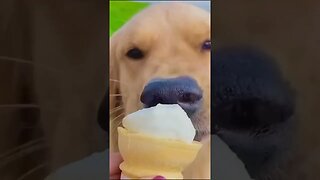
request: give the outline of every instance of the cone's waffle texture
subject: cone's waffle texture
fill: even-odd
[[[119,150],[124,160],[119,167],[124,175],[130,178],[138,178],[159,175],[165,176],[168,179],[182,179],[183,177],[181,172],[190,164],[194,161],[202,145],[201,143],[195,141],[191,144],[186,143],[182,141],[163,139],[139,133],[133,133],[121,127],[118,127],[118,131],[119,137],[118,141],[119,145]]]

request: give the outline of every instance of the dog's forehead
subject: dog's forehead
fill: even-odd
[[[148,17],[155,20],[157,18],[164,20],[172,26],[176,25],[179,21],[186,21],[190,24],[202,23],[206,23],[209,24],[210,22],[210,13],[200,8],[190,4],[186,3],[160,3],[162,4],[157,4],[150,7],[141,12],[140,15],[142,17]],[[154,24],[158,22],[154,21]]]
[[[157,33],[166,33],[173,30],[178,33],[182,33],[197,32],[199,34],[210,34],[210,16],[209,12],[195,6],[189,4],[181,3],[162,3],[160,4],[154,5],[142,11],[131,19],[124,29],[128,30],[127,32],[136,36],[140,33],[144,33],[143,36],[147,36],[148,32]]]

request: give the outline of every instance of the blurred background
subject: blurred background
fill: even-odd
[[[42,179],[50,172],[61,166],[84,157],[94,152],[105,149],[106,145],[106,135],[97,124],[97,110],[106,90],[108,62],[108,54],[107,1],[91,1],[37,0],[33,1],[25,0],[0,0],[0,7],[0,151],[0,180],[28,180]]]

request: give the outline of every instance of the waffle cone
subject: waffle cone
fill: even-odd
[[[121,127],[118,127],[118,131],[119,137],[118,141],[119,145],[119,150],[124,160],[120,165],[121,170],[124,175],[130,178],[138,178],[159,175],[164,176],[168,179],[183,179],[182,171],[190,164],[194,161],[202,145],[201,143],[195,141],[190,144],[180,141],[157,138],[152,136],[144,135],[146,134],[128,132],[127,130]]]

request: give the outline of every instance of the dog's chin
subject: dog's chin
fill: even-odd
[[[196,137],[195,135],[194,141],[199,141],[199,142],[203,140],[203,138],[209,135],[209,133],[207,132],[196,130]]]
[[[194,140],[196,141],[200,141],[204,139],[206,137],[210,135],[210,129],[208,121],[209,123],[209,116],[205,116],[205,115],[199,113],[189,118],[191,119],[194,126],[196,130],[196,134]]]

